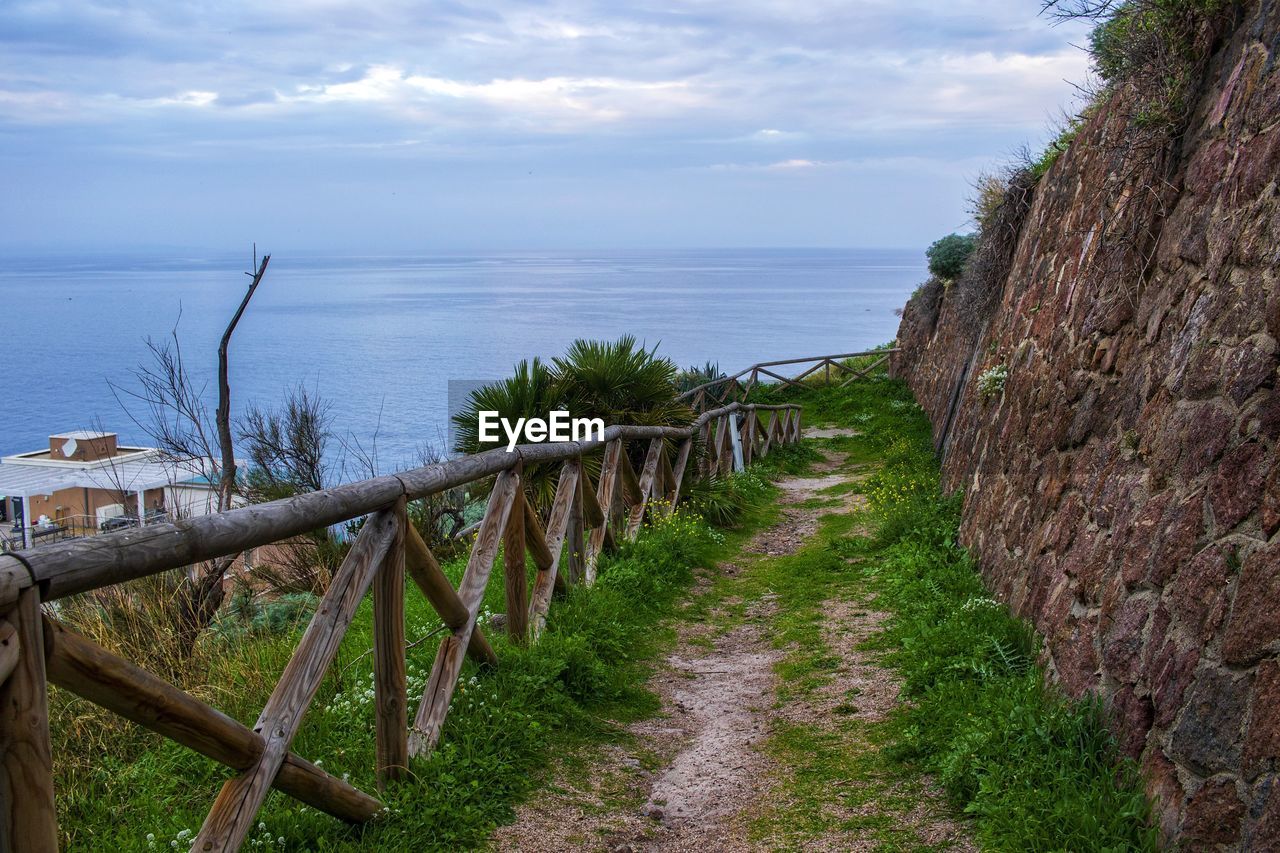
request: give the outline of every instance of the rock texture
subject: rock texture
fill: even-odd
[[[1131,93],[1119,91],[1089,118],[1070,147],[1032,190],[1029,205],[1013,224],[1007,252],[974,281],[926,285],[905,309],[892,370],[908,380],[934,424],[947,487],[965,492],[962,539],[975,553],[992,590],[1044,633],[1050,673],[1074,696],[1095,690],[1106,698],[1122,747],[1143,765],[1163,832],[1192,848],[1271,849],[1280,842],[1280,469],[1280,390],[1277,386],[1280,317],[1280,2],[1247,6],[1236,29],[1213,54],[1188,133],[1164,144],[1132,118]],[[976,377],[999,364],[1009,368],[1003,391],[983,396]]]

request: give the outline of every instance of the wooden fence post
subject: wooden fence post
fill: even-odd
[[[681,488],[684,476],[692,449],[693,443],[692,436],[683,441],[678,450],[676,462],[672,470],[673,482],[670,500],[672,505],[672,512],[680,498]]]
[[[0,684],[7,680],[19,663],[21,650],[17,635],[17,631],[10,622],[0,619]]]
[[[543,630],[552,595],[560,577],[559,565],[570,522],[571,504],[576,496],[578,478],[582,475],[580,463],[572,458],[563,464],[548,519],[548,527],[544,538],[546,553],[535,552],[538,569],[529,606],[533,633],[536,638]]]
[[[717,472],[722,476],[733,472],[733,444],[730,434],[733,430],[731,415],[725,415],[717,420],[717,437],[719,445],[719,450],[717,464]]]
[[[744,458],[740,432],[741,428],[739,422],[736,410],[728,415],[728,429],[732,458],[732,470],[741,471],[745,469]]]
[[[661,483],[661,487],[657,491],[661,498],[666,504],[663,509],[664,514],[670,514],[674,509],[673,494],[676,486],[674,469],[670,459],[666,453],[664,448],[659,455],[660,462],[658,479]]]
[[[701,428],[701,457],[698,461],[698,471],[703,476],[710,476],[714,469],[715,449],[713,445],[713,434],[711,421],[706,421]]]
[[[7,853],[57,853],[59,842],[54,797],[51,748],[48,726],[48,701],[39,588],[32,586],[22,591],[14,608],[7,618],[15,630],[18,658],[12,673],[0,688],[0,801],[3,807],[3,823],[0,827],[0,851]]]
[[[507,629],[509,636],[516,645],[526,645],[528,638],[529,594],[526,564],[524,493],[523,484],[518,482],[503,539],[503,552]],[[522,473],[521,466],[517,466],[517,472]]]
[[[224,784],[191,848],[200,852],[238,850],[246,838],[282,764],[309,705],[326,672],[338,652],[339,645],[396,534],[394,515],[384,510],[369,517],[317,609],[254,727],[264,739],[264,750],[257,763]]]
[[[579,458],[579,475],[571,508],[570,527],[568,540],[569,550],[568,563],[573,582],[580,583],[585,582],[586,568],[586,544],[585,531],[584,495],[589,489],[589,478]]]
[[[515,491],[519,486],[519,475],[508,469],[499,473],[490,494],[488,503],[458,591],[458,596],[466,608],[469,616],[467,623],[445,638],[440,645],[409,739],[409,749],[412,756],[425,755],[437,742],[453,696],[468,644],[482,604],[485,590],[508,522]]]
[[[373,584],[375,705],[376,713],[375,754],[379,790],[388,782],[403,778],[408,769],[405,639],[405,546],[409,521],[406,512],[406,500],[402,497],[392,508],[396,531]]]
[[[639,499],[631,508],[626,531],[627,539],[633,539],[637,535],[642,523],[647,504],[651,496],[659,465],[659,457],[663,451],[663,438],[652,438],[650,444],[639,480]]]
[[[595,582],[597,573],[597,562],[604,545],[609,526],[613,521],[613,509],[618,488],[619,468],[619,458],[623,449],[621,439],[607,443],[602,463],[597,492],[597,502],[604,516],[603,523],[592,529],[587,546],[587,556],[585,568],[585,584],[590,585]]]

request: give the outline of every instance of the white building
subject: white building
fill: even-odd
[[[216,510],[217,496],[208,476],[216,469],[209,459],[178,463],[152,448],[120,446],[115,433],[80,431],[51,435],[48,449],[0,457],[0,549],[20,549],[67,537],[92,535],[132,526],[208,514]]]

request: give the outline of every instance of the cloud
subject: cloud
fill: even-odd
[[[685,111],[697,105],[701,99],[685,81],[646,81],[599,77],[502,78],[473,82],[409,73],[393,66],[374,66],[359,80],[329,85],[301,85],[295,94],[279,97],[279,102],[315,104],[374,103],[398,108],[411,118],[422,118],[423,110],[444,101],[470,102],[482,105],[502,114],[556,119],[579,118],[591,121],[614,121],[633,115]]]
[[[184,106],[207,107],[219,100],[218,92],[190,90],[172,96],[149,99],[148,104],[161,107],[170,106]]]
[[[945,174],[952,175],[980,170],[987,161],[982,158],[963,158],[908,156],[863,158],[832,160],[799,158],[763,163],[719,163],[697,168],[717,172],[773,173],[783,175],[797,175],[834,172],[855,173],[878,173]]]
[[[800,132],[788,131],[772,128],[763,128],[745,137],[751,141],[767,143],[780,143],[792,141],[802,140],[806,138],[806,134]]]
[[[373,6],[342,0],[306,0],[264,5],[238,0],[213,8],[140,0],[123,7],[105,0],[12,0],[0,8],[0,64],[9,92],[0,119],[16,125],[48,121],[50,116],[20,108],[22,99],[37,96],[75,106],[88,121],[145,107],[183,105],[186,92],[219,92],[211,122],[278,115],[285,106],[305,105],[332,114],[376,104],[399,110],[404,121],[434,120],[473,129],[477,114],[434,109],[444,99],[487,105],[494,126],[508,126],[512,114],[594,124],[686,120],[689,137],[728,134],[760,142],[792,142],[817,134],[888,131],[933,126],[964,118],[1025,125],[1044,116],[1046,100],[1062,100],[1065,79],[1080,79],[1087,64],[1082,53],[1067,45],[1078,32],[1051,29],[1016,0],[988,4],[964,0],[942,7],[919,0],[849,3],[704,0],[669,8],[628,8],[579,0],[552,0],[534,10],[509,0],[473,7],[461,2],[430,4],[391,0]]]
[[[664,187],[681,211],[699,207],[678,180],[697,179],[813,190],[821,182],[782,179],[807,175],[864,181],[877,168],[900,175],[903,162],[951,181],[975,158],[995,160],[1041,132],[1088,70],[1081,26],[1051,27],[1023,0],[691,0],[678,4],[620,4],[595,0],[547,0],[534,5],[506,0],[379,0],[226,0],[217,4],[135,0],[4,0],[0,10],[0,157],[35,178],[79,174],[76,193],[57,203],[34,190],[23,211],[46,209],[50,222],[75,205],[100,212],[93,222],[118,218],[107,197],[90,196],[104,175],[137,174],[127,192],[146,193],[148,174],[162,194],[173,181],[157,164],[189,163],[202,179],[269,168],[285,173],[304,164],[346,180],[340,200],[362,182],[420,177],[429,189],[453,180],[494,181],[492,206],[508,203],[512,181],[562,180],[575,197],[615,204],[596,188],[622,176],[649,190]],[[929,206],[938,202],[905,192],[894,204]],[[192,204],[191,223],[223,213]],[[540,217],[552,197],[543,195],[527,214]],[[39,219],[0,218],[0,226]],[[638,193],[616,190],[629,204]],[[664,208],[653,216],[676,222]]]
[[[785,160],[767,163],[726,163],[714,164],[705,168],[715,171],[768,172],[795,173],[823,168],[836,167],[842,165],[839,161],[822,161],[800,158],[794,158]]]

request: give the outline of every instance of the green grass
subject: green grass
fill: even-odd
[[[819,489],[817,494],[828,495],[861,494],[864,488],[861,482],[854,480],[840,483]]]
[[[842,561],[859,577],[857,585],[875,594],[875,606],[893,615],[873,645],[903,677],[905,701],[884,731],[884,756],[902,768],[933,773],[956,808],[971,818],[979,844],[994,850],[1154,850],[1157,838],[1133,763],[1121,760],[1097,702],[1067,700],[1037,665],[1038,640],[1031,628],[989,597],[967,552],[957,542],[960,498],[942,496],[927,422],[903,384],[882,377],[844,389],[787,390],[785,397],[804,403],[808,421],[857,427],[859,435],[839,440],[860,458],[877,457],[879,466],[863,485],[869,504],[861,519],[870,535],[834,536],[829,521],[823,535],[828,567]],[[804,750],[789,750],[785,738],[775,747],[799,762],[791,787],[805,785]],[[806,665],[812,672],[822,652],[807,645],[794,673],[803,689]],[[794,576],[811,575],[815,567],[796,566]],[[836,748],[832,763],[852,759]]]
[[[261,812],[250,845],[291,850],[442,850],[482,846],[495,825],[510,819],[515,805],[546,778],[550,759],[583,745],[621,738],[623,724],[656,711],[657,699],[644,688],[649,661],[670,638],[662,624],[692,580],[694,570],[728,553],[768,511],[761,509],[741,520],[743,530],[726,535],[684,510],[647,526],[637,541],[602,559],[598,584],[589,589],[577,587],[553,603],[545,635],[528,650],[512,646],[497,632],[489,632],[502,664],[496,670],[467,663],[437,750],[411,767],[412,779],[386,791],[387,813],[365,827],[350,827],[274,791]],[[81,744],[82,761],[64,761],[76,754],[77,742],[71,732],[55,730],[60,820],[69,849],[160,850],[185,849],[228,773],[214,763],[136,727],[113,721],[119,732],[102,754]],[[294,750],[364,790],[375,791],[370,604],[364,602],[294,744]],[[206,639],[217,644],[207,682],[219,686],[206,699],[248,725],[252,723],[296,643],[306,613],[296,627],[277,633],[223,631]],[[440,623],[413,586],[406,590],[408,658],[411,711],[423,689],[438,643]],[[788,454],[779,454],[766,466],[737,476],[735,486],[763,508],[769,487],[763,475],[787,466]],[[90,710],[88,704],[62,693],[54,698],[64,722]],[[503,611],[503,581],[498,570],[486,591],[485,612]],[[445,568],[456,582],[464,564],[456,561]]]

